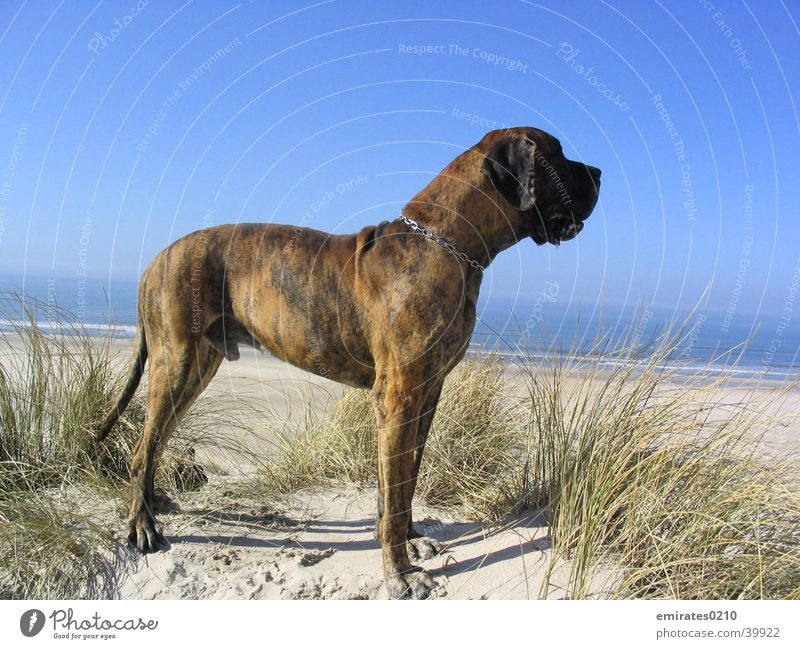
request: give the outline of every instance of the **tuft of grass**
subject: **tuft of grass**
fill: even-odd
[[[115,515],[105,524],[97,520],[96,494],[102,494],[105,504],[127,498],[128,464],[144,420],[144,399],[137,395],[104,445],[95,448],[91,437],[112,406],[117,396],[112,337],[94,338],[66,312],[13,294],[0,295],[0,319],[7,323],[8,331],[0,333],[0,592],[9,597],[46,598],[109,596],[114,584],[111,557],[124,555],[110,530],[119,524]],[[209,444],[222,445],[213,432],[219,420],[208,407],[195,408],[182,422],[161,459],[156,483],[174,493],[204,484],[207,476],[195,457],[195,449]]]
[[[110,339],[95,344],[75,323],[66,322],[45,331],[40,323],[43,319],[52,320],[59,315],[41,303],[24,300],[13,295],[3,297],[0,316],[11,325],[11,331],[0,333],[2,352],[0,359],[0,471],[6,488],[15,483],[24,490],[28,485],[44,486],[58,484],[66,470],[92,470],[90,447],[91,433],[100,416],[100,411],[111,404],[111,389],[113,385],[109,351]]]
[[[508,468],[514,466],[522,451],[521,440],[518,429],[518,410],[516,402],[507,396],[509,387],[504,375],[504,367],[497,356],[490,355],[480,360],[463,362],[446,381],[425,449],[419,475],[417,493],[430,506],[453,508],[477,519],[497,518],[491,514],[501,493],[498,478],[508,473]]]
[[[765,430],[779,428],[782,422],[770,413],[789,390],[760,391],[752,380],[735,403],[720,404],[720,398],[732,385],[733,372],[709,373],[708,368],[692,371],[675,358],[683,340],[680,329],[664,332],[644,359],[634,346],[622,350],[611,366],[599,355],[566,354],[523,366],[528,390],[530,453],[527,462],[526,493],[517,497],[534,499],[548,511],[552,549],[550,570],[561,560],[570,559],[570,594],[574,597],[587,597],[594,576],[605,567],[614,566],[617,574],[616,596],[686,599],[793,598],[800,596],[800,508],[794,463],[788,458],[769,457],[759,452]]]
[[[311,486],[341,482],[363,484],[372,482],[376,474],[377,454],[375,420],[369,395],[363,391],[350,391],[337,403],[331,413],[325,418],[318,417],[308,403],[299,432],[291,429],[276,431],[277,460],[262,467],[264,483],[270,491],[285,493]]]
[[[483,512],[497,497],[497,477],[511,462],[519,437],[512,426],[513,418],[507,399],[503,395],[503,365],[495,358],[486,361],[464,363],[446,380],[435,419],[430,431],[420,471],[417,492],[425,501],[434,506],[454,506],[471,513]],[[301,430],[277,432],[278,450],[276,461],[264,467],[263,483],[269,491],[284,493],[307,487],[343,482],[365,486],[376,482],[377,454],[377,434],[374,413],[369,393],[359,390],[346,393],[326,418],[315,417],[310,409]]]
[[[25,490],[60,485],[67,474],[74,480],[109,479],[126,483],[131,452],[140,434],[145,414],[144,389],[139,392],[106,442],[97,449],[92,436],[114,403],[118,393],[112,348],[113,332],[103,338],[92,338],[82,325],[63,310],[12,294],[0,296],[0,319],[9,323],[10,331],[0,333],[0,480],[7,490],[16,487]],[[199,412],[189,414],[166,451],[160,467],[160,481],[176,489],[189,484],[194,462],[194,449],[201,435],[192,432]]]
[[[108,526],[97,518],[97,509],[89,511],[58,491],[16,488],[2,491],[2,514],[0,518],[0,547],[2,551],[0,562],[0,596],[9,599],[70,599],[78,597],[109,598],[114,596],[117,576],[127,554],[124,546],[120,546]]]

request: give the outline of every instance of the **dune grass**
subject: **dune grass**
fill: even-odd
[[[94,339],[67,312],[13,295],[0,296],[0,318],[13,324],[9,332],[0,334],[0,594],[6,597],[47,598],[111,596],[114,586],[114,563],[126,553],[112,531],[119,527],[117,520],[101,521],[93,504],[102,495],[106,509],[122,508],[127,491],[129,457],[140,432],[144,414],[143,398],[137,395],[106,442],[96,449],[91,437],[115,401],[117,389],[110,338]],[[158,485],[172,492],[200,486],[206,479],[194,458],[195,451],[212,427],[201,425],[208,413],[201,408],[186,418],[167,448],[159,468]]]
[[[447,380],[429,436],[416,492],[432,505],[457,507],[478,518],[483,517],[496,499],[497,475],[513,464],[513,459],[519,452],[519,437],[514,425],[514,406],[504,395],[503,365],[492,357],[480,363],[463,363]],[[353,391],[346,394],[327,417],[316,417],[311,408],[300,430],[277,431],[278,447],[275,462],[264,466],[263,485],[269,491],[284,493],[306,487],[344,482],[366,485],[375,483],[377,462],[376,425],[370,395],[365,391]]]
[[[800,597],[800,510],[796,458],[777,458],[760,453],[763,432],[784,425],[775,413],[781,398],[797,385],[757,393],[755,379],[745,383],[739,400],[721,406],[717,401],[734,380],[733,372],[690,371],[680,357],[685,330],[675,326],[642,346],[631,341],[618,347],[611,364],[601,341],[591,351],[529,356],[518,363],[516,396],[511,398],[503,367],[493,355],[462,363],[447,380],[425,452],[416,494],[428,504],[460,509],[466,517],[496,523],[530,510],[543,511],[549,524],[551,547],[547,578],[539,595],[547,596],[550,574],[565,561],[569,576],[568,597],[589,597],[599,574],[612,573],[609,595],[621,598],[791,598]],[[374,484],[376,460],[375,427],[368,395],[355,391],[344,397],[326,420],[309,417],[303,430],[282,436],[277,460],[265,469],[264,482],[270,490],[284,491],[336,482]]]
[[[757,394],[753,380],[738,388],[742,395],[722,406],[719,400],[733,381],[731,371],[714,375],[702,370],[688,372],[677,357],[683,338],[681,330],[665,333],[644,360],[633,346],[624,351],[611,368],[598,356],[587,359],[573,354],[552,359],[543,366],[524,365],[531,451],[526,487],[547,509],[553,550],[549,568],[566,558],[570,559],[570,596],[586,597],[596,572],[613,565],[618,577],[614,595],[620,597],[688,599],[793,598],[800,596],[800,500],[797,489],[797,459],[769,457],[760,452],[764,433],[784,424],[775,413],[791,386]]]

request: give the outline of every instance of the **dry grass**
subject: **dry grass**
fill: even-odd
[[[519,438],[515,430],[513,410],[503,392],[503,367],[495,358],[479,363],[464,363],[447,379],[429,436],[416,492],[432,505],[456,507],[479,516],[497,500],[497,475],[510,465],[518,449]],[[305,487],[342,482],[366,485],[376,481],[377,454],[375,418],[369,395],[363,390],[348,393],[325,419],[315,417],[311,408],[300,431],[278,432],[279,447],[276,462],[264,468],[264,486],[268,491],[283,493]]]
[[[7,597],[44,598],[111,596],[114,585],[114,562],[125,553],[111,532],[118,522],[101,522],[89,502],[101,493],[111,511],[123,507],[127,491],[129,457],[140,432],[145,412],[141,396],[126,411],[109,439],[98,450],[92,446],[92,435],[113,404],[117,393],[110,339],[94,339],[66,313],[13,295],[0,296],[0,320],[17,323],[10,333],[0,333],[0,553],[0,593]],[[197,408],[181,423],[159,466],[158,484],[170,493],[197,487],[205,482],[205,473],[195,460],[195,448],[220,442],[213,437],[215,417],[207,409]]]
[[[587,360],[570,354],[538,366],[526,365],[531,452],[526,486],[548,510],[552,546],[551,569],[563,558],[570,558],[570,595],[577,598],[586,596],[595,572],[614,565],[619,576],[616,595],[620,597],[691,598],[796,598],[800,593],[800,503],[798,496],[796,461],[765,456],[758,452],[764,431],[781,427],[771,403],[754,400],[755,391],[739,402],[720,409],[718,398],[731,382],[730,372],[710,378],[708,372],[682,373],[674,357],[682,339],[667,332],[647,358],[641,359],[633,348],[621,355],[621,363],[609,368],[598,358]],[[780,401],[787,392],[774,391],[772,399]]]

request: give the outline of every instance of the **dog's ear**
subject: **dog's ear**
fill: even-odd
[[[495,144],[486,156],[481,171],[489,177],[494,188],[502,195],[504,199],[518,211],[528,211],[535,205],[534,186],[535,158],[536,147],[534,142],[520,137],[508,137]]]

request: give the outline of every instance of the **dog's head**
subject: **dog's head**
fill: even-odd
[[[490,132],[483,140],[485,157],[481,171],[489,177],[493,188],[522,218],[522,234],[529,236],[539,245],[549,242],[555,245],[575,237],[583,228],[583,222],[591,213],[598,199],[601,172],[599,168],[566,159],[558,140],[546,132],[534,128],[522,127]]]

